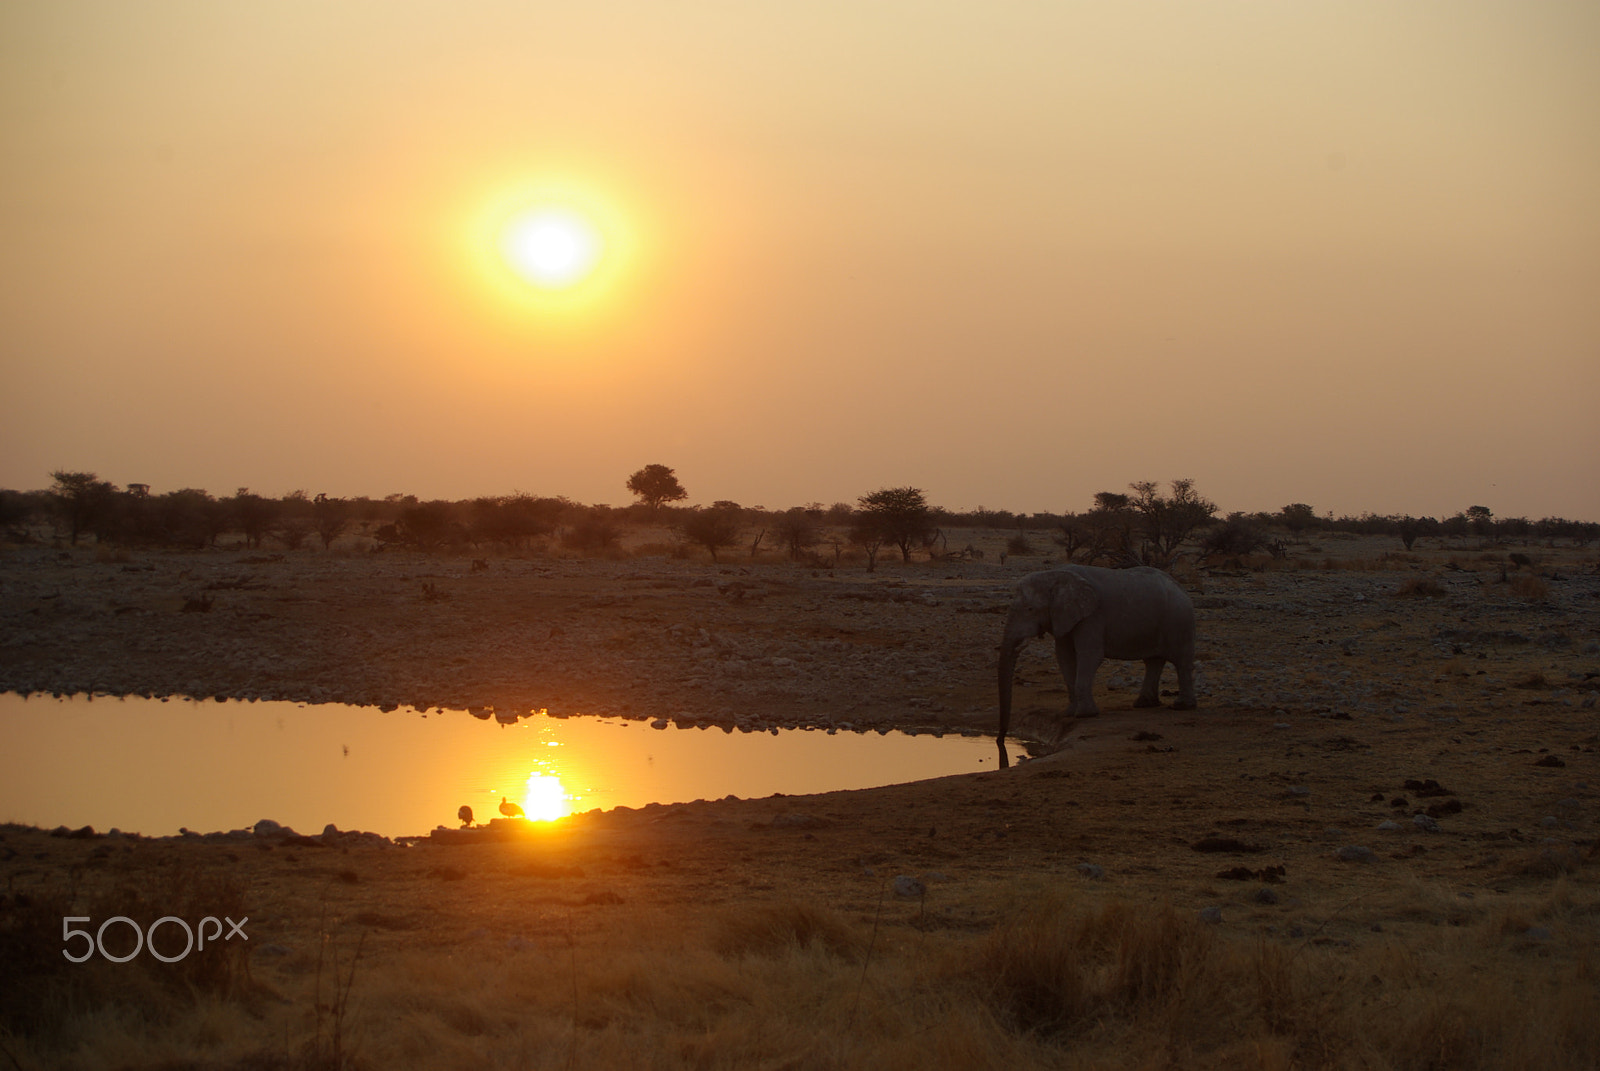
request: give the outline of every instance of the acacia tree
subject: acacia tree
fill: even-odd
[[[1198,528],[1210,522],[1217,510],[1217,506],[1194,491],[1193,479],[1178,479],[1171,482],[1172,493],[1170,497],[1160,496],[1156,482],[1143,480],[1129,485],[1134,494],[1131,506],[1142,515],[1149,542],[1164,559],[1170,559],[1177,547]]]
[[[632,474],[626,482],[627,489],[638,497],[642,503],[653,511],[667,502],[684,500],[688,494],[678,480],[673,469],[662,464],[650,464]]]
[[[1063,548],[1065,558],[1069,563],[1076,552],[1091,543],[1090,531],[1078,514],[1066,513],[1057,520],[1056,525],[1058,532],[1054,537],[1055,543]]]
[[[875,572],[877,556],[884,542],[884,534],[876,519],[862,513],[857,513],[853,515],[848,532],[848,539],[851,544],[862,547],[867,557],[867,572]]]
[[[234,524],[245,534],[247,547],[259,549],[263,537],[282,511],[279,500],[268,499],[253,493],[246,487],[239,487],[230,503]]]
[[[1131,556],[1131,537],[1136,515],[1131,507],[1129,495],[1104,491],[1094,494],[1094,507],[1080,518],[1086,531],[1089,548],[1088,562],[1092,563],[1103,556],[1120,561]]]
[[[741,509],[734,503],[719,502],[708,508],[691,510],[684,516],[679,526],[684,538],[707,549],[714,562],[718,562],[717,549],[735,545],[739,541]]]
[[[776,534],[781,544],[787,548],[791,560],[798,560],[804,551],[817,543],[820,537],[819,522],[822,510],[796,506],[779,515],[776,522]]]
[[[876,530],[882,542],[892,543],[900,548],[904,562],[909,563],[911,548],[933,529],[931,510],[921,489],[909,487],[880,489],[858,499],[859,507],[855,516],[856,528],[863,530]]]
[[[331,544],[348,525],[351,513],[350,504],[342,499],[330,497],[324,493],[318,493],[313,501],[313,510],[314,524],[325,550],[331,549]]]
[[[81,533],[94,527],[102,521],[109,512],[111,503],[116,491],[115,484],[97,479],[96,473],[58,471],[52,473],[53,484],[49,491],[60,514],[66,519],[70,533],[70,543],[75,546]]]
[[[1294,534],[1316,525],[1317,519],[1314,509],[1309,504],[1301,503],[1292,503],[1281,508],[1280,515],[1281,522]]]

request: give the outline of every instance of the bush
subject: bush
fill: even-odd
[[[1245,518],[1242,513],[1233,513],[1222,523],[1208,530],[1200,541],[1203,555],[1243,556],[1264,548],[1269,542],[1266,534]]]
[[[1431,578],[1412,578],[1405,581],[1400,585],[1395,594],[1401,597],[1441,597],[1447,594],[1446,589],[1437,581]]]
[[[1533,601],[1545,600],[1549,594],[1549,586],[1543,579],[1534,574],[1528,573],[1520,573],[1509,580],[1510,591],[1516,596]]]
[[[715,563],[718,549],[732,546],[738,541],[740,529],[740,510],[731,503],[723,506],[691,511],[680,523],[680,529],[685,539],[692,543],[705,547]]]
[[[585,553],[593,553],[617,548],[622,531],[608,517],[595,513],[591,513],[570,526],[561,534],[560,541],[563,547]]]

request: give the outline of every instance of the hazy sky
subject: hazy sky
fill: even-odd
[[[1450,514],[1479,503],[1501,515],[1600,517],[1600,4],[1544,2],[818,2],[112,2],[5,0],[0,23],[0,487],[41,488],[58,467],[170,489],[460,497],[521,491],[624,504],[626,475],[649,462],[673,465],[696,503],[722,499],[779,507],[914,483],[941,506],[1073,510],[1133,480],[1189,477],[1223,508]],[[540,294],[514,278],[496,253],[496,228],[510,208],[558,195],[592,214],[609,239],[600,274],[571,295]]]

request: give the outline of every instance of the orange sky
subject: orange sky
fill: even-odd
[[[44,487],[53,468],[87,469],[120,484],[458,498],[519,490],[622,505],[626,475],[651,461],[674,466],[694,500],[782,506],[915,483],[941,506],[1073,510],[1133,480],[1188,476],[1226,511],[1308,502],[1320,511],[1447,514],[1481,503],[1500,515],[1600,517],[1600,7],[1590,3],[806,3],[101,2],[7,0],[0,21],[0,487]],[[554,188],[601,207],[616,236],[602,289],[579,303],[524,299],[488,250],[499,207]]]

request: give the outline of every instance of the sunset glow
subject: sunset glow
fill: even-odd
[[[455,498],[523,492],[626,505],[622,480],[649,461],[676,467],[694,504],[848,502],[878,486],[920,486],[940,508],[1061,512],[1137,481],[1190,477],[1227,513],[1308,503],[1320,514],[1447,516],[1478,503],[1503,516],[1598,518],[1600,318],[1600,4],[1346,4],[712,5],[693,15],[666,4],[224,4],[98,4],[91,20],[74,4],[0,4],[4,98],[0,374],[12,410],[0,428],[0,489],[41,490],[58,467],[170,490]],[[396,427],[450,414],[470,422],[470,435],[396,434]]]

